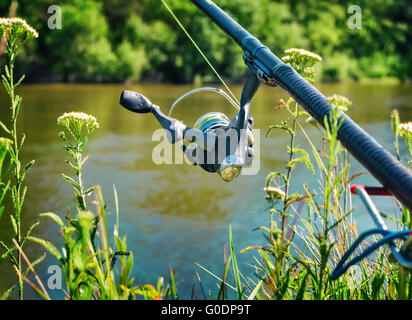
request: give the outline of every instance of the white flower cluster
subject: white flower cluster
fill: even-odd
[[[264,187],[264,190],[267,194],[266,198],[269,199],[273,200],[278,199],[284,199],[285,197],[285,192],[279,188],[271,186],[267,186],[269,187]]]
[[[327,96],[327,100],[328,104],[333,105],[338,108],[339,111],[345,112],[349,109],[348,108],[352,103],[347,97],[340,95],[336,95],[335,93],[335,95],[328,97]]]
[[[95,117],[82,112],[68,112],[70,113],[65,113],[61,116],[58,118],[57,123],[68,128],[71,124],[79,127],[80,129],[84,124],[88,130],[93,130],[99,128],[99,125]]]
[[[283,61],[293,67],[302,77],[308,81],[313,82],[315,79],[315,75],[316,75],[314,66],[323,59],[320,56],[312,52],[306,50],[304,49],[292,48],[285,50],[285,56],[281,58]]]
[[[408,140],[412,140],[412,122],[407,122],[405,123],[401,123],[399,126],[399,133],[403,138]]]
[[[0,138],[0,145],[3,146],[9,146],[14,143],[13,142],[13,141],[7,138],[1,137]]]
[[[29,38],[37,38],[38,36],[38,32],[32,27],[23,19],[19,18],[0,18],[0,34],[6,32],[15,32],[20,35],[22,34],[26,34]]]
[[[322,58],[318,55],[312,52],[308,51],[304,49],[292,48],[285,50],[285,53],[290,55],[291,56],[296,55],[294,56],[306,57],[311,58],[319,62],[320,61],[322,61]],[[281,58],[284,59],[286,58],[286,61],[288,58],[286,57]]]

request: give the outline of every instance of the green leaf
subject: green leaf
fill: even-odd
[[[134,293],[140,295],[142,295],[145,299],[146,300],[155,300],[160,299],[160,296],[158,292],[154,286],[150,284],[143,284],[145,285],[141,285],[134,289]]]
[[[228,271],[231,264],[231,256],[228,257],[224,271],[223,279],[222,279],[217,300],[224,300],[224,292],[225,284],[227,276]]]
[[[11,256],[11,253],[15,250],[16,250],[15,246],[14,248],[10,249],[2,255],[0,257],[0,263],[6,260],[7,258],[7,257]]]
[[[4,242],[0,241],[0,246],[7,252],[9,252],[9,257],[10,257],[12,263],[16,266],[18,265],[18,263],[15,257],[13,256],[15,255],[10,254],[13,251],[17,249],[16,247],[15,249],[15,247],[11,249],[9,248],[8,247]]]
[[[278,300],[282,300],[284,297],[287,291],[289,285],[291,268],[289,267],[286,273],[282,279],[281,281],[283,282],[282,285],[279,290],[276,291],[276,295]]]
[[[14,230],[15,235],[18,235],[18,229],[16,221],[13,215],[10,215],[10,219],[13,227],[13,232]]]
[[[297,202],[302,200],[306,200],[308,197],[309,196],[304,196],[296,193],[296,194],[289,195],[286,202],[285,207],[286,208],[291,204],[295,202]]]
[[[32,160],[28,162],[25,166],[23,170],[24,173],[26,173],[32,166],[35,162],[35,160]]]
[[[97,188],[96,187],[95,185],[94,187],[92,187],[83,192],[83,195],[87,195],[88,194]]]
[[[17,191],[17,187],[14,185],[11,190],[11,193],[13,205],[15,211],[16,219],[19,220],[20,218],[20,204],[18,200]]]
[[[60,217],[56,214],[51,212],[45,212],[47,213],[42,213],[38,216],[43,217],[47,217],[55,221],[61,228],[62,229],[64,229],[64,224]]]
[[[120,226],[119,223],[119,204],[117,192],[115,185],[113,185],[114,198],[115,202],[116,214],[116,219],[115,230],[117,234],[118,234]]]
[[[18,115],[20,110],[20,107],[22,99],[19,95],[15,95],[14,104],[14,111],[12,116],[12,120],[13,122],[16,121]]]
[[[5,292],[0,299],[1,300],[6,300],[10,295],[14,289],[17,285],[16,284],[14,285]]]
[[[5,69],[6,77],[9,78],[10,78],[10,71],[7,65],[5,65]]]
[[[123,273],[124,280],[126,283],[129,278],[133,267],[134,257],[133,259],[133,254],[131,251],[130,254],[128,258],[127,259],[125,267]]]
[[[36,226],[37,226],[41,223],[38,221],[37,222],[31,225],[31,226],[26,233],[26,234],[23,238],[21,243],[21,247],[22,247],[25,241],[29,236]]]
[[[96,186],[97,191],[99,199],[100,209],[100,213],[103,219],[103,225],[107,236],[109,234],[108,231],[108,227],[106,214],[104,201],[103,200],[103,196],[101,190],[99,186]]]
[[[397,136],[398,136],[400,132],[400,128],[399,130],[400,124],[400,119],[398,110],[394,109],[391,113],[391,128],[396,137]]]
[[[0,121],[0,126],[7,134],[11,135],[11,132],[4,123]]]
[[[349,168],[349,165],[346,165],[344,169],[340,172],[338,176],[335,180],[330,188],[326,188],[328,189],[325,195],[328,200],[335,189],[336,189],[339,184],[339,183],[343,182],[343,179],[344,173],[345,175]]]
[[[28,239],[43,246],[46,249],[54,256],[60,261],[62,260],[62,256],[55,246],[50,243],[49,241],[35,237],[33,237],[29,236]]]
[[[18,87],[24,79],[25,77],[24,73],[14,86],[14,88]]]
[[[313,145],[312,149],[312,153],[315,158],[316,161],[318,165],[319,170],[323,171],[326,175],[327,171],[320,157],[319,153],[315,147]]]
[[[304,295],[306,291],[307,285],[308,272],[306,272],[304,277],[302,281],[299,289],[296,295],[295,300],[302,300],[304,299]]]
[[[18,149],[19,151],[22,147],[25,141],[26,137],[26,136],[23,132],[22,137],[22,138],[18,147]]]
[[[43,261],[46,256],[46,251],[44,254],[34,261],[31,262],[31,267],[33,267],[33,268],[37,265]],[[30,266],[29,268],[28,266],[27,268],[23,273],[24,278],[31,270]]]
[[[68,182],[72,184],[76,189],[80,191],[81,189],[80,185],[72,178],[62,173],[63,174],[61,174],[64,179]]]
[[[355,208],[352,208],[345,213],[343,215],[341,218],[337,220],[334,224],[327,228],[327,231],[331,230],[341,223],[349,214],[351,214],[354,209]]]
[[[276,268],[272,261],[268,255],[265,251],[259,249],[258,251],[260,255],[263,259],[266,264],[267,268],[265,268],[265,273],[270,277],[272,277],[273,273],[274,273]]]
[[[172,267],[170,267],[170,276],[171,282],[172,294],[172,298],[176,300],[178,299],[178,297],[176,287],[173,271]]]
[[[309,232],[311,234],[315,234],[314,230],[311,223],[310,223],[304,219],[301,220],[301,221],[305,226]]]
[[[265,187],[269,187],[270,184],[273,179],[277,176],[278,176],[282,177],[285,183],[287,183],[287,176],[284,174],[283,174],[276,172],[272,172],[268,174],[265,180]]]
[[[26,185],[23,189],[23,190],[20,197],[19,211],[21,211],[25,198],[27,191],[27,187]]]
[[[78,200],[79,207],[80,209],[85,210],[86,210],[86,205],[83,197],[75,187],[73,188],[75,195],[77,202]]]
[[[12,91],[11,93],[11,88],[9,83],[5,76],[3,74],[2,77],[2,82],[9,96],[10,94],[11,96]]]
[[[230,253],[232,258],[232,263],[233,271],[235,279],[238,297],[239,300],[242,300],[242,292],[239,273],[235,251],[232,236],[232,231],[231,226],[230,224],[229,231]]]
[[[9,189],[11,183],[12,182],[8,181],[7,184],[3,184],[2,186],[2,190],[0,194],[0,204],[2,203],[6,194]]]
[[[314,168],[312,164],[308,158],[302,157],[298,157],[288,162],[288,167],[293,168],[295,167],[296,163],[300,162],[305,164],[308,169],[314,174],[315,173]]]
[[[290,128],[285,125],[270,125],[266,133],[266,137],[268,137],[273,128],[274,129],[279,129],[284,130],[288,132],[289,132],[289,134],[293,136],[294,134],[295,136],[295,132]]]

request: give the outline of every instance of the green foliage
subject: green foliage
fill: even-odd
[[[19,136],[17,123],[21,109],[22,97],[16,94],[16,90],[24,79],[24,75],[20,77],[16,82],[15,77],[15,64],[18,53],[28,40],[38,37],[38,33],[24,20],[20,18],[9,19],[5,18],[0,18],[0,38],[5,44],[5,51],[8,61],[1,76],[2,82],[10,101],[10,119],[9,124],[1,123],[1,127],[5,133],[10,139],[0,138],[0,173],[1,177],[0,190],[0,217],[5,209],[1,204],[4,199],[7,192],[10,191],[12,206],[9,216],[15,239],[12,240],[15,247],[9,248],[4,242],[0,242],[5,252],[1,257],[0,262],[7,258],[11,263],[13,268],[17,275],[18,280],[17,287],[19,291],[19,299],[23,300],[23,282],[29,270],[25,273],[22,268],[22,256],[21,251],[25,241],[37,224],[31,225],[26,233],[23,233],[21,223],[21,215],[27,190],[27,186],[23,185],[27,173],[35,161],[33,160],[24,165],[20,159],[20,153],[25,140],[25,135]],[[10,157],[10,163],[2,173],[2,169],[7,153]],[[4,184],[3,180],[10,170],[13,179]],[[7,298],[16,286],[12,286],[2,297]],[[14,249],[19,248],[18,252]]]
[[[279,125],[272,125],[267,132],[275,128],[286,131],[291,138],[288,150],[287,170],[286,174],[275,172],[268,174],[265,183],[266,198],[270,209],[270,227],[261,227],[266,233],[267,242],[265,246],[249,247],[243,250],[258,249],[259,259],[254,267],[260,283],[251,285],[254,299],[313,299],[317,300],[354,299],[411,299],[411,277],[408,272],[394,263],[385,248],[379,249],[375,261],[367,260],[360,262],[358,268],[351,268],[337,280],[331,282],[330,275],[333,268],[357,236],[357,229],[351,218],[352,211],[349,191],[351,181],[360,175],[349,176],[349,157],[337,138],[337,133],[344,120],[340,114],[352,104],[347,98],[339,95],[334,95],[326,99],[332,107],[331,112],[325,118],[322,126],[316,126],[322,133],[324,145],[322,149],[316,148],[300,124],[301,117],[308,114],[299,112],[296,104],[294,111],[290,106],[294,99],[289,99],[287,103],[282,101],[279,106],[288,110],[292,118],[291,126],[285,120]],[[301,162],[318,177],[316,185],[304,185],[305,193],[289,195],[288,191],[293,181],[293,173],[295,162]],[[408,148],[412,139],[412,123],[400,123],[399,115],[395,110],[391,117],[392,128],[396,137],[400,136]],[[294,145],[294,138],[297,133],[297,128],[301,129],[308,141],[317,166],[316,171],[308,151]],[[396,221],[401,228],[410,228],[412,220],[408,210],[404,207],[402,221]],[[294,59],[298,65],[295,69],[304,73],[304,60]],[[403,247],[408,248],[412,240],[408,240]],[[398,139],[394,145],[399,155]],[[241,285],[246,288],[250,278]]]
[[[96,129],[100,127],[95,117],[81,112],[71,112],[69,113],[65,113],[60,117],[58,119],[58,124],[63,127],[65,131],[60,132],[59,135],[65,143],[64,148],[70,156],[74,159],[75,164],[66,159],[66,163],[74,170],[78,181],[62,173],[62,177],[73,186],[78,205],[81,210],[87,210],[86,197],[90,192],[94,190],[94,187],[87,189],[84,188],[82,179],[83,171],[83,167],[88,157],[83,158],[83,150],[88,140],[89,135]],[[68,139],[66,133],[70,134]]]
[[[59,225],[64,239],[64,248],[60,251],[48,240],[35,237],[28,237],[28,239],[42,246],[58,260],[63,273],[67,289],[67,298],[76,300],[107,299],[113,300],[126,299],[134,299],[141,291],[142,287],[133,287],[134,278],[130,278],[133,265],[133,254],[127,250],[126,237],[119,238],[119,216],[116,190],[114,189],[116,205],[116,223],[113,234],[114,247],[110,245],[109,234],[104,201],[99,187],[95,186],[85,191],[82,180],[83,166],[86,159],[83,155],[89,136],[99,125],[94,117],[80,112],[64,113],[58,120],[58,124],[65,129],[59,135],[65,143],[64,148],[74,160],[75,165],[69,161],[65,162],[75,171],[76,177],[72,178],[63,174],[63,178],[73,186],[76,198],[77,212],[74,218],[68,210],[67,224],[56,214],[51,212],[40,214],[41,218],[49,218]],[[96,196],[96,215],[87,209],[86,196],[93,192]],[[116,269],[116,260],[120,260],[120,270]],[[100,243],[97,242],[97,235],[100,235]],[[117,276],[114,271],[120,271]],[[36,292],[40,292],[37,287]]]
[[[362,76],[362,72],[359,66],[355,59],[351,58],[346,54],[340,52],[329,55],[331,56],[327,57],[322,65],[321,72],[322,80],[327,81],[340,81],[350,79],[359,80]],[[368,75],[370,77],[370,73],[363,73]],[[367,61],[370,63],[370,60]]]
[[[9,190],[10,184],[10,180],[6,182],[4,182],[6,174],[7,174],[10,168],[10,165],[4,169],[2,165],[6,165],[6,161],[8,160],[10,149],[13,142],[9,139],[5,138],[0,138],[0,193],[0,219],[4,211],[4,207],[3,202],[7,193]]]
[[[28,67],[30,79],[43,79],[73,81],[135,81],[143,79],[183,82],[204,81],[217,81],[213,73],[163,6],[160,1],[144,0],[77,0],[73,1],[63,0],[59,3],[62,9],[62,29],[51,30],[47,29],[47,7],[53,3],[48,0],[41,0],[34,2],[22,2],[18,10],[19,15],[29,18],[38,29],[42,36],[39,41],[28,46],[23,53],[27,59],[20,67]],[[386,77],[408,78],[412,70],[410,41],[411,37],[410,18],[406,0],[376,0],[372,6],[369,0],[362,0],[355,3],[362,8],[362,29],[350,30],[347,24],[350,15],[347,11],[352,2],[345,0],[335,4],[325,0],[290,1],[286,0],[275,1],[265,0],[247,1],[220,0],[215,2],[278,55],[282,54],[285,48],[304,47],[326,57],[321,79],[331,81],[351,79]],[[169,4],[190,34],[223,77],[238,80],[247,72],[242,59],[241,49],[188,0],[172,0]],[[0,15],[8,16],[8,1],[0,4]]]
[[[108,230],[105,222],[106,216],[100,190],[97,186],[98,202],[96,217],[91,211],[78,210],[76,218],[68,217],[66,226],[59,216],[53,213],[44,213],[39,216],[52,219],[59,225],[64,236],[64,247],[61,252],[47,240],[29,236],[30,240],[42,246],[58,260],[63,273],[67,288],[67,298],[76,300],[107,299],[115,300],[124,299],[134,299],[138,291],[138,287],[132,287],[134,279],[130,277],[133,264],[133,254],[127,251],[126,238],[121,239],[115,231],[114,235],[115,247],[109,246]],[[120,258],[120,277],[115,277],[116,262]],[[97,231],[101,236],[101,247],[97,244],[96,237]],[[115,230],[119,230],[117,225]]]
[[[63,26],[63,28],[54,30],[50,37],[47,38],[47,45],[50,49],[49,56],[55,63],[52,69],[62,74],[65,80],[72,81],[86,81],[94,79],[98,81],[107,81],[115,72],[116,56],[107,37],[109,31],[107,22],[101,11],[101,5],[94,1],[84,0],[76,0],[71,4],[61,5]]]

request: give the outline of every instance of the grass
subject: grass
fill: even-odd
[[[17,284],[8,289],[2,297],[2,299],[6,299],[13,291],[17,285],[19,299],[23,300],[23,280],[27,274],[31,271],[31,267],[23,271],[21,249],[32,231],[38,224],[37,222],[30,226],[26,232],[22,231],[21,220],[21,216],[24,204],[27,188],[24,183],[26,175],[34,163],[34,159],[26,164],[23,164],[20,159],[20,153],[26,138],[24,134],[20,135],[18,129],[18,120],[22,104],[22,97],[16,94],[16,90],[25,78],[24,74],[16,81],[14,68],[17,56],[21,47],[29,40],[37,36],[37,32],[22,19],[18,18],[13,20],[9,19],[3,19],[0,23],[0,39],[5,39],[5,52],[8,62],[5,66],[2,76],[2,82],[10,101],[10,120],[8,124],[0,123],[1,128],[9,139],[8,147],[3,151],[1,163],[5,162],[6,152],[9,159],[9,164],[1,175],[2,181],[11,173],[11,178],[6,184],[2,183],[2,187],[0,199],[3,200],[7,193],[11,196],[12,208],[9,216],[15,239],[12,239],[12,244],[7,245],[4,241],[0,241],[0,245],[6,252],[1,256],[0,262],[7,259],[11,264],[17,275]],[[41,257],[35,261],[38,263],[43,259]]]

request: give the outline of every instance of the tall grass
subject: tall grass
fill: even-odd
[[[363,260],[356,266],[352,267],[337,280],[332,281],[330,276],[337,263],[358,236],[357,225],[352,215],[354,210],[349,185],[364,172],[350,175],[350,156],[337,139],[337,134],[343,120],[340,116],[341,112],[347,110],[352,103],[344,96],[334,95],[328,98],[328,103],[333,107],[329,119],[325,118],[323,127],[318,124],[291,98],[285,103],[282,99],[274,109],[285,108],[289,114],[289,118],[269,127],[267,136],[274,130],[284,130],[290,137],[286,152],[286,172],[275,171],[268,174],[264,186],[270,217],[269,226],[262,226],[267,244],[258,246],[252,245],[240,251],[256,250],[255,264],[250,266],[250,274],[246,277],[239,271],[231,231],[229,235],[232,268],[231,279],[228,279],[226,264],[223,279],[201,267],[218,280],[220,284],[233,292],[238,299],[271,299],[278,300],[291,299],[332,300],[343,299],[347,300],[412,299],[412,280],[409,271],[399,266],[391,256],[389,248],[381,247],[374,256]],[[314,65],[322,60],[319,56],[301,49],[288,49],[283,60],[289,63],[309,81],[313,81],[315,76]],[[395,138],[395,152],[401,160],[399,141],[401,136],[409,153],[405,162],[410,166],[412,155],[412,125],[408,123],[400,123],[399,115],[395,109],[391,117],[392,128]],[[315,177],[316,183],[303,185],[304,193],[291,194],[292,186],[296,187],[293,172],[298,164]],[[394,199],[394,211],[403,218],[398,220],[387,214],[386,218],[397,223],[397,229],[411,228],[410,212]],[[301,122],[311,123],[320,131],[323,143],[317,148],[306,132]],[[306,148],[296,145],[298,130],[307,140]],[[410,247],[411,238],[404,244],[404,248]],[[219,295],[218,299],[227,299],[228,295]],[[361,250],[369,246],[366,242],[361,245]]]
[[[269,128],[268,135],[272,129],[286,130],[291,136],[288,152],[287,173],[273,172],[268,175],[265,185],[270,214],[270,226],[261,228],[267,232],[267,245],[259,248],[256,260],[257,276],[263,284],[252,291],[257,299],[313,299],[317,300],[336,299],[411,299],[411,281],[410,274],[391,259],[389,248],[380,248],[374,257],[363,260],[357,267],[353,267],[337,280],[333,281],[329,278],[334,267],[358,235],[357,226],[352,217],[353,210],[350,191],[350,183],[363,173],[350,176],[350,155],[341,146],[337,138],[337,133],[343,120],[339,117],[342,110],[346,110],[351,103],[347,98],[335,94],[328,101],[333,107],[328,121],[325,117],[324,130],[309,117],[306,121],[315,125],[321,131],[324,148],[318,149],[309,138],[300,122],[303,118],[309,116],[303,111],[298,111],[297,105],[291,110],[292,98],[286,103],[282,101],[279,106],[288,110],[292,120],[291,127],[286,120],[279,125],[274,125]],[[298,162],[303,163],[305,167],[317,176],[317,185],[304,185],[304,194],[290,195],[288,191],[292,182],[291,173]],[[398,134],[403,137],[407,146],[412,138],[406,125],[399,123],[399,117],[396,112],[392,117],[395,138],[395,148],[399,158]],[[398,228],[410,228],[410,220],[408,210],[395,201],[395,209],[404,219],[398,223]],[[297,126],[307,139],[309,151],[294,146]],[[287,55],[285,61],[293,63],[303,63],[305,57],[294,60]],[[405,129],[402,136],[400,132],[399,126]],[[306,68],[293,66],[298,71]],[[315,171],[311,158],[317,167]],[[389,216],[385,215],[388,219],[395,220]],[[305,55],[303,50],[298,54]]]
[[[73,186],[76,203],[76,211],[74,215],[68,210],[66,224],[57,214],[49,212],[41,214],[41,217],[51,219],[59,225],[64,239],[64,248],[60,251],[48,240],[35,237],[29,237],[30,240],[41,245],[58,260],[66,285],[67,299],[83,300],[98,299],[108,300],[131,299],[136,295],[137,287],[133,287],[134,279],[130,277],[133,265],[133,254],[127,250],[126,237],[120,238],[119,233],[119,214],[116,189],[114,189],[116,213],[116,223],[114,227],[112,242],[110,241],[106,210],[101,191],[99,186],[94,186],[86,189],[83,180],[84,166],[87,159],[83,154],[89,137],[93,131],[99,127],[97,120],[92,116],[79,112],[72,112],[63,114],[58,120],[58,124],[62,126],[64,130],[59,135],[65,143],[64,149],[72,159],[65,161],[75,174],[74,178],[62,173],[63,178]],[[94,193],[95,214],[89,209],[88,198]],[[98,234],[101,238],[98,242]]]
[[[8,124],[0,123],[1,128],[11,141],[7,150],[10,157],[10,161],[9,165],[2,174],[2,181],[10,171],[12,177],[10,181],[2,185],[2,189],[0,193],[0,198],[2,201],[8,191],[11,196],[12,208],[9,216],[15,239],[16,246],[8,245],[4,242],[0,240],[0,245],[6,252],[0,257],[0,262],[7,259],[9,260],[18,277],[17,285],[19,298],[23,300],[23,278],[30,272],[30,268],[22,270],[22,256],[20,252],[17,248],[22,248],[27,238],[38,223],[31,225],[26,232],[23,232],[21,224],[21,216],[28,187],[23,184],[28,171],[34,163],[34,159],[26,164],[23,164],[20,159],[20,153],[25,140],[25,134],[20,135],[18,128],[18,120],[22,104],[22,97],[15,92],[24,79],[24,74],[16,81],[14,68],[17,56],[21,47],[29,40],[38,36],[37,32],[23,20],[19,18],[10,19],[4,18],[0,18],[0,39],[4,40],[5,44],[5,51],[8,61],[1,76],[3,85],[9,98],[10,104],[10,120]],[[14,285],[4,293],[2,297],[4,300],[12,293],[16,285]],[[38,259],[34,264],[40,263],[44,256]]]

